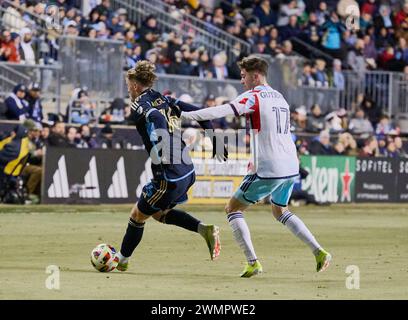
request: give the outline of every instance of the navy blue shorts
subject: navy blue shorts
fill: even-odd
[[[137,205],[139,210],[144,214],[151,215],[161,210],[171,209],[177,205],[186,202],[188,199],[187,193],[189,189],[195,182],[195,175],[193,172],[191,175],[181,180],[175,182],[171,182],[164,180],[154,180],[154,179],[143,187],[141,198],[139,200]]]

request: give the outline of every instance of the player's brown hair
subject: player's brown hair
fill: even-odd
[[[265,76],[267,76],[268,67],[269,67],[267,62],[263,59],[259,57],[253,56],[243,58],[240,62],[239,60],[238,65],[241,70],[242,69],[246,70],[248,72],[256,71],[260,73]]]
[[[155,73],[155,65],[152,63],[148,61],[144,60],[137,62],[134,68],[128,70],[127,75],[128,80],[132,81],[136,81],[142,85],[148,87],[152,87],[157,77]]]

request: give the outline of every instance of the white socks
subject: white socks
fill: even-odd
[[[321,247],[312,234],[308,229],[301,219],[294,214],[289,211],[285,211],[278,219],[278,221],[287,226],[290,231],[297,237],[310,247],[313,253],[316,254]]]
[[[251,241],[250,232],[242,213],[243,212],[234,212],[227,215],[228,220],[233,232],[233,235],[236,241],[239,245],[242,250],[243,250],[247,260],[252,265],[257,259],[254,248]]]

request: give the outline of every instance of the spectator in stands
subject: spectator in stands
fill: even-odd
[[[125,119],[126,109],[128,106],[122,98],[115,98],[107,109],[102,112],[100,119],[100,123],[112,123],[121,124],[125,123]]]
[[[159,39],[160,35],[160,31],[158,27],[157,26],[157,21],[156,19],[152,14],[145,19],[143,25],[139,31],[140,37],[140,43],[142,47],[142,51],[145,52],[153,48],[153,44]]]
[[[87,125],[81,125],[79,130],[80,136],[79,143],[78,141],[77,147],[80,148],[97,148],[96,136],[91,131],[90,127]]]
[[[283,54],[283,56],[288,56],[286,57],[293,56],[294,56],[293,47],[292,42],[289,40],[287,40],[283,42],[283,44],[281,54]]]
[[[29,110],[27,101],[25,99],[27,89],[23,84],[19,84],[14,87],[13,92],[9,95],[5,101],[6,110],[5,115],[8,120],[18,120],[22,121],[29,117]]]
[[[297,108],[296,108],[292,114],[291,117],[291,131],[297,132],[302,131],[306,131],[307,125],[307,113],[306,108],[305,106],[301,106]]]
[[[408,157],[408,153],[407,152],[404,148],[403,143],[401,137],[397,136],[394,139],[395,146],[396,148],[396,152],[397,152],[399,157],[403,157],[406,158]]]
[[[9,137],[6,138],[1,141],[0,160],[0,191],[3,197],[8,190],[3,184],[5,176],[9,176],[14,173],[18,173],[14,170],[18,167],[17,165],[20,161],[28,155],[28,149],[26,146],[28,142],[27,133],[27,129],[23,125],[19,124],[20,125],[15,126]]]
[[[43,119],[43,107],[41,103],[41,88],[39,84],[34,82],[33,82],[28,86],[28,90],[26,98],[28,105],[29,118],[33,119],[35,122],[39,122],[40,123]]]
[[[392,140],[393,141],[389,141],[387,145],[385,156],[390,158],[394,158],[399,157],[399,153],[396,146],[395,142]]]
[[[345,148],[342,142],[338,140],[337,140],[333,147],[333,154],[336,155],[345,155]]]
[[[332,111],[325,116],[326,123],[325,128],[331,133],[336,133],[343,132],[344,130],[342,123],[342,120],[337,111]]]
[[[407,41],[404,37],[400,37],[398,41],[398,45],[396,49],[395,56],[395,58],[396,60],[401,62],[401,68],[402,70],[405,65],[408,65],[408,48]]]
[[[21,59],[21,63],[28,64],[36,64],[36,57],[33,43],[32,42],[32,33],[30,29],[28,28],[23,28],[20,32],[21,41],[19,50]]]
[[[300,16],[303,12],[305,8],[303,1],[290,0],[288,4],[283,4],[280,8],[280,13],[279,18],[277,22],[277,26],[280,27],[284,26],[289,24],[289,20],[291,16],[295,15],[296,16]]]
[[[186,75],[190,75],[191,69],[191,67],[189,63],[184,59],[183,58],[183,53],[180,51],[176,51],[174,54],[174,58],[170,64],[167,70],[168,73],[173,74]]]
[[[362,149],[359,154],[360,157],[374,157],[379,155],[378,144],[378,143],[377,139],[373,136],[372,136],[367,139],[366,139],[364,143],[364,147]]]
[[[263,0],[254,8],[253,13],[259,20],[259,22],[261,27],[273,25],[276,25],[277,19],[277,13],[271,8],[269,0]]]
[[[300,85],[307,86],[315,86],[315,80],[313,76],[312,75],[312,67],[310,63],[305,63],[303,67],[303,70],[302,75],[300,81]]]
[[[359,109],[356,110],[355,115],[350,121],[349,126],[349,130],[354,134],[360,135],[365,134],[372,134],[374,131],[373,127],[371,123],[367,118],[363,110],[359,108]]]
[[[379,121],[382,112],[380,107],[378,107],[374,100],[367,96],[365,96],[362,102],[360,107],[364,112],[368,119],[371,123],[373,127],[377,127],[376,126]]]
[[[95,120],[94,110],[96,109],[95,103],[91,101],[85,88],[77,88],[73,90],[73,91],[71,100],[68,105],[67,110],[66,119],[73,123],[83,124],[87,124]]]
[[[333,64],[333,87],[334,87],[340,90],[344,90],[345,88],[345,80],[344,75],[342,71],[342,65],[341,60],[337,59],[334,59]]]
[[[403,8],[396,14],[394,19],[396,27],[397,26],[401,26],[405,23],[406,24],[408,23],[408,2],[405,1]],[[406,25],[404,26],[407,27],[408,25]]]
[[[96,12],[100,15],[104,15],[108,17],[110,17],[112,14],[113,9],[112,11],[110,0],[102,0],[100,4],[95,7],[91,12],[91,13],[95,11]]]
[[[394,129],[392,125],[388,116],[388,115],[385,115],[385,114],[380,117],[379,122],[376,127],[375,133],[378,135],[383,134],[381,135],[386,135],[390,133]]]
[[[79,142],[79,139],[77,129],[74,127],[69,127],[66,129],[66,133],[67,141],[70,147],[76,147]]]
[[[22,172],[22,175],[26,177],[27,181],[26,183],[27,189],[29,195],[29,199],[34,203],[38,203],[41,195],[42,164],[43,157],[44,153],[44,143],[40,136],[42,128],[41,124],[30,119],[28,119],[22,125],[28,130],[27,136],[29,140],[29,157],[27,163]]]
[[[342,22],[339,19],[337,14],[334,10],[330,15],[330,19],[323,24],[321,28],[323,33],[322,40],[322,45],[329,54],[337,58],[341,57],[340,47],[341,49],[341,35],[346,29]]]
[[[325,70],[326,66],[326,62],[322,59],[317,59],[315,63],[316,69],[316,71],[314,75],[315,82],[317,87],[328,87],[329,85],[328,78],[327,74]]]
[[[108,149],[112,149],[115,147],[113,141],[113,136],[114,132],[112,128],[109,124],[106,124],[101,130],[99,135],[97,136],[96,141],[97,144],[99,148]]]
[[[297,37],[300,35],[301,31],[298,25],[298,16],[296,15],[291,15],[289,19],[289,23],[281,28],[279,33],[280,33],[282,40],[287,40],[292,38],[293,37]]]
[[[318,104],[314,104],[311,108],[311,114],[308,116],[307,121],[307,130],[308,132],[317,133],[325,129],[325,119],[320,107]]]
[[[68,36],[75,37],[79,35],[78,24],[74,21],[72,20],[68,22],[64,28],[64,35]]]
[[[198,69],[198,73],[200,78],[213,78],[212,69],[212,63],[209,57],[208,51],[203,48],[205,50],[201,50],[199,56]]]
[[[146,59],[154,64],[156,68],[155,72],[158,74],[165,74],[166,72],[166,71],[164,67],[160,62],[159,59],[159,55],[157,50],[153,49],[146,53]]]
[[[224,53],[226,52],[221,52],[213,56],[213,66],[212,71],[211,71],[215,79],[222,80],[224,80],[228,78],[227,57],[228,56]]]
[[[48,146],[61,147],[70,147],[70,145],[66,136],[65,131],[65,123],[60,121],[59,122],[55,122],[51,127],[50,133],[46,143],[47,143]]]
[[[324,25],[324,24],[330,15],[327,4],[327,3],[323,1],[319,3],[319,6],[317,10],[316,9],[316,13],[319,25]]]
[[[374,61],[377,57],[377,48],[376,50],[374,39],[368,34],[363,37],[364,45],[364,47],[363,54],[366,59],[369,58],[374,59]]]
[[[339,142],[343,145],[344,149],[344,150],[343,154],[349,156],[357,156],[358,154],[358,148],[356,140],[353,137],[350,133],[346,132],[339,134],[338,142]]]
[[[320,27],[318,24],[316,13],[312,12],[309,14],[309,18],[306,26],[304,27],[302,31],[301,38],[314,47],[318,48],[320,45]]]
[[[377,135],[378,149],[378,155],[376,156],[382,156],[386,157],[387,155],[387,139],[385,135]]]
[[[334,154],[334,152],[332,147],[330,143],[330,134],[328,130],[324,130],[322,131],[321,131],[318,137],[314,138],[310,144],[309,149],[310,154],[313,155],[330,155]]]
[[[348,53],[347,58],[347,63],[350,68],[358,73],[358,74],[361,78],[363,74],[366,70],[366,63],[364,55],[364,48],[365,44],[363,39],[358,39],[356,42],[354,49],[353,49]]]
[[[20,38],[18,34],[16,33],[12,33],[8,30],[7,29],[2,32],[2,35],[0,39],[0,61],[3,61],[19,63],[20,61],[20,57],[18,49],[19,45]]]
[[[42,128],[40,132],[40,137],[41,141],[45,144],[47,142],[50,132],[50,128],[48,123],[44,123],[43,121],[43,125]]]

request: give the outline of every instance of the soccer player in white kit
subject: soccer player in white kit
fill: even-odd
[[[288,228],[293,234],[309,246],[315,256],[317,264],[317,272],[325,270],[329,265],[332,255],[323,249],[299,217],[292,213],[288,208],[288,204],[295,180],[299,172],[299,164],[295,145],[292,139],[290,129],[290,113],[289,106],[282,94],[270,87],[266,81],[268,66],[267,61],[255,56],[249,56],[238,63],[241,70],[241,82],[247,91],[230,103],[218,106],[190,112],[181,112],[181,118],[200,121],[220,118],[230,115],[240,116],[245,114],[250,121],[251,127],[251,160],[248,173],[243,180],[239,188],[231,198],[225,208],[234,237],[246,256],[247,263],[240,277],[250,277],[262,272],[262,266],[257,257],[252,243],[249,229],[242,213],[251,205],[266,197],[271,195],[272,207],[272,212],[275,218]]]

